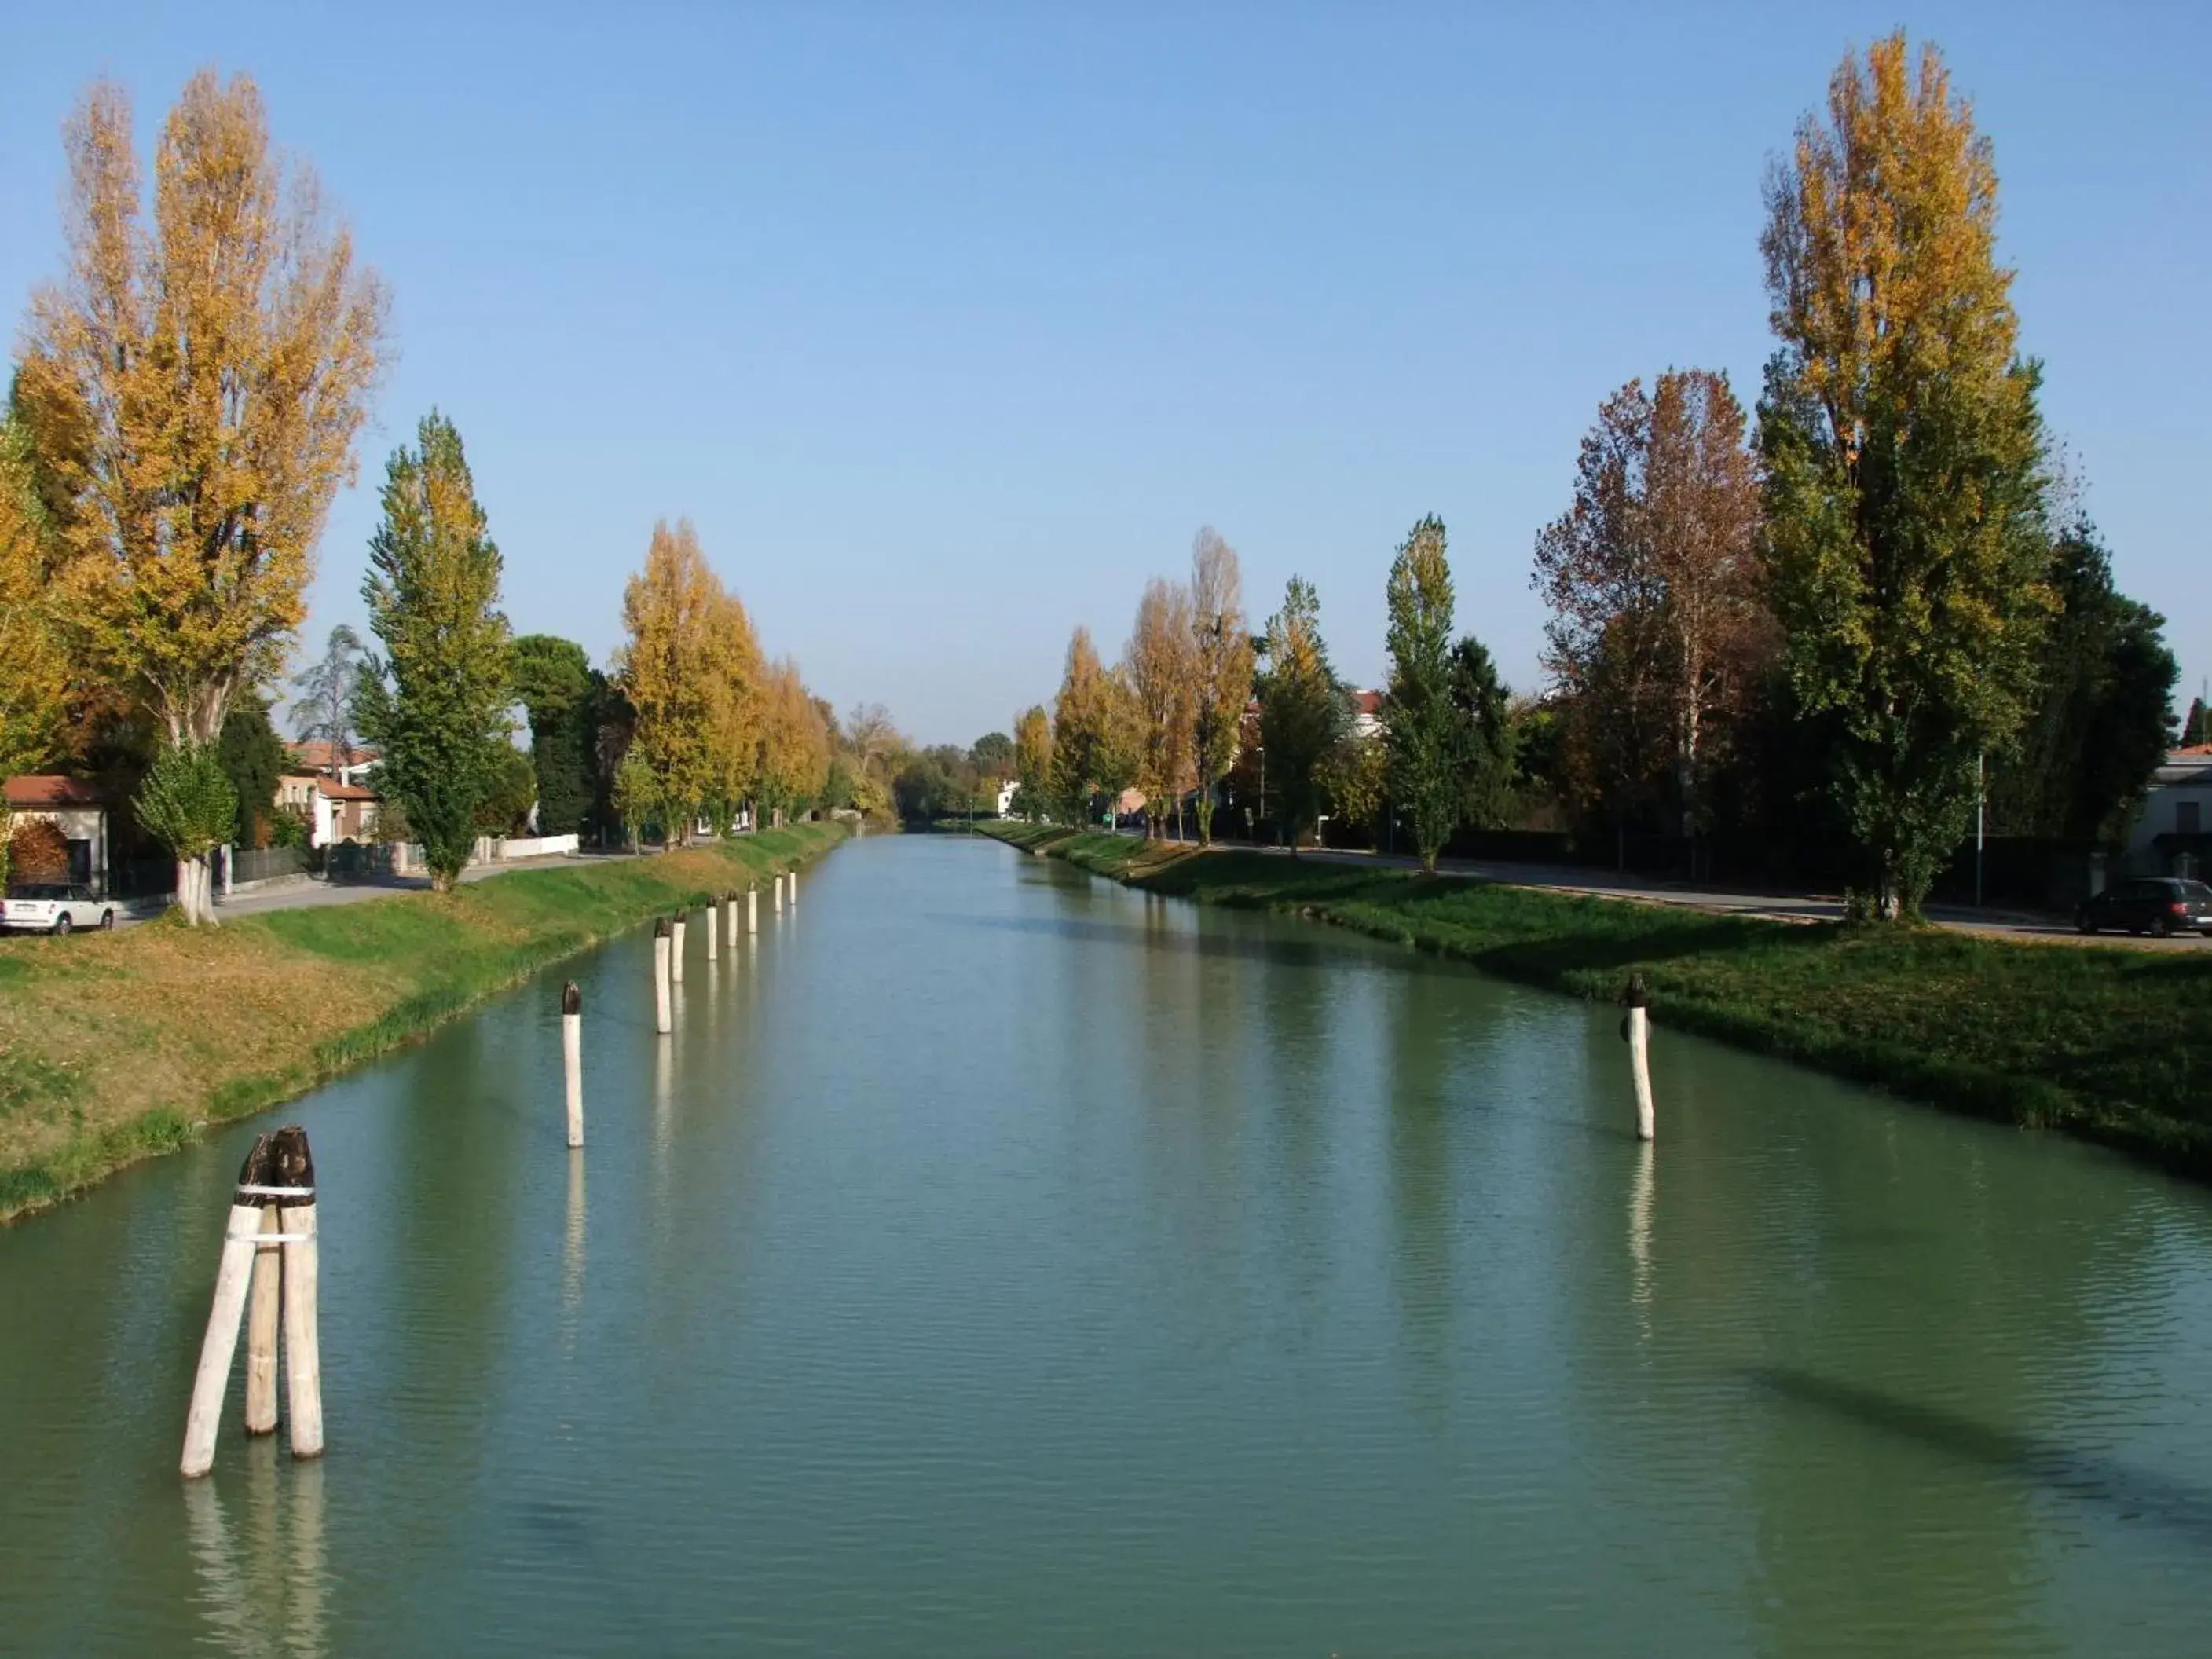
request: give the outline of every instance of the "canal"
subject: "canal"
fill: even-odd
[[[2212,1209],[2204,1194],[2089,1150],[1948,1117],[1661,1030],[1652,1044],[1661,1140],[1638,1145],[1617,1012],[1502,985],[1412,951],[1285,920],[1197,910],[977,841],[886,837],[838,850],[737,958],[708,964],[695,927],[673,1038],[653,1036],[647,937],[630,936],[258,1125],[240,1125],[0,1237],[0,1650],[58,1652],[1094,1654],[2156,1654],[2203,1651],[2201,1587],[2212,1559]],[[213,1478],[181,1484],[177,1448],[231,1181],[256,1127],[304,1123],[319,1167],[326,1459],[306,1466],[239,1433],[235,1382]],[[556,989],[572,974],[585,990],[588,1146],[563,1148]]]

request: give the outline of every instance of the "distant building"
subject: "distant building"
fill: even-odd
[[[1383,693],[1376,690],[1356,690],[1352,694],[1353,708],[1352,734],[1356,738],[1364,742],[1379,737],[1382,732]]]
[[[52,823],[67,844],[68,881],[90,886],[97,896],[105,896],[109,878],[110,845],[107,811],[89,781],[55,775],[25,775],[7,779],[1,787],[9,810],[17,822],[44,820]]]
[[[380,797],[370,788],[319,772],[292,771],[280,775],[276,804],[298,812],[308,823],[310,846],[325,848],[348,840],[360,842],[371,838],[376,826]]]
[[[366,787],[369,772],[381,757],[377,750],[356,745],[348,751],[343,766],[333,765],[332,745],[325,740],[317,739],[291,743],[287,747],[299,773],[325,775],[341,783]]]
[[[1008,780],[1000,783],[996,798],[996,816],[1003,819],[1012,815],[1012,803],[1019,787],[1018,781]]]
[[[2136,873],[2180,873],[2182,860],[2189,860],[2191,872],[2202,876],[2208,867],[2207,856],[2212,850],[2212,744],[2169,750],[2166,763],[2159,768],[2128,835],[2126,853],[2130,870]]]

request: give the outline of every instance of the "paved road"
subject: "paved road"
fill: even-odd
[[[216,900],[216,921],[283,909],[346,904],[430,889],[427,875],[333,883],[318,878],[289,881]],[[472,866],[459,877],[462,883],[473,883],[514,871],[591,866],[610,860],[635,856],[626,852],[612,851],[550,856]],[[167,899],[118,915],[118,927],[134,926],[161,914]]]
[[[1778,892],[1690,884],[1568,866],[1556,866],[1504,861],[1446,859],[1439,863],[1441,875],[1634,902],[1677,906],[1717,915],[1740,915],[1797,922],[1841,921],[1844,911],[1840,896]],[[2185,951],[2208,948],[2203,935],[2160,939],[2108,933],[2084,937],[2068,919],[2034,913],[1966,906],[1932,905],[1924,912],[1929,921],[1945,927],[2021,941],[2079,945],[2118,945],[2139,949]],[[1305,851],[1301,858],[1355,866],[1415,868],[1419,860],[1411,856],[1350,851]],[[1290,856],[1283,848],[1224,842],[1277,856]]]

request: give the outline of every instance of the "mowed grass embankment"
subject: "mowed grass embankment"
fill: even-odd
[[[1210,851],[1061,828],[993,824],[998,837],[1119,880],[1199,902],[1301,914],[1442,953],[1507,978],[1586,998],[1615,1000],[1632,970],[1645,975],[1656,1025],[1698,1032],[1968,1114],[2094,1139],[2198,1178],[2212,1178],[2212,956],[2015,943],[1941,929],[1861,928],[1713,915],[1671,907],[1233,850]]]
[[[809,861],[845,836],[842,826],[809,823],[663,855],[509,872],[438,895],[417,891],[347,904],[272,911],[194,931],[164,921],[112,933],[0,940],[0,1219],[58,1200],[126,1163],[190,1142],[208,1124],[246,1115],[297,1095],[350,1066],[417,1036],[480,999],[655,915]]]

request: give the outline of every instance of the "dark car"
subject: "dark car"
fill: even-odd
[[[2179,931],[2212,932],[2212,884],[2173,877],[2124,880],[2086,901],[2076,913],[2076,924],[2087,934],[2109,929],[2167,936]]]

